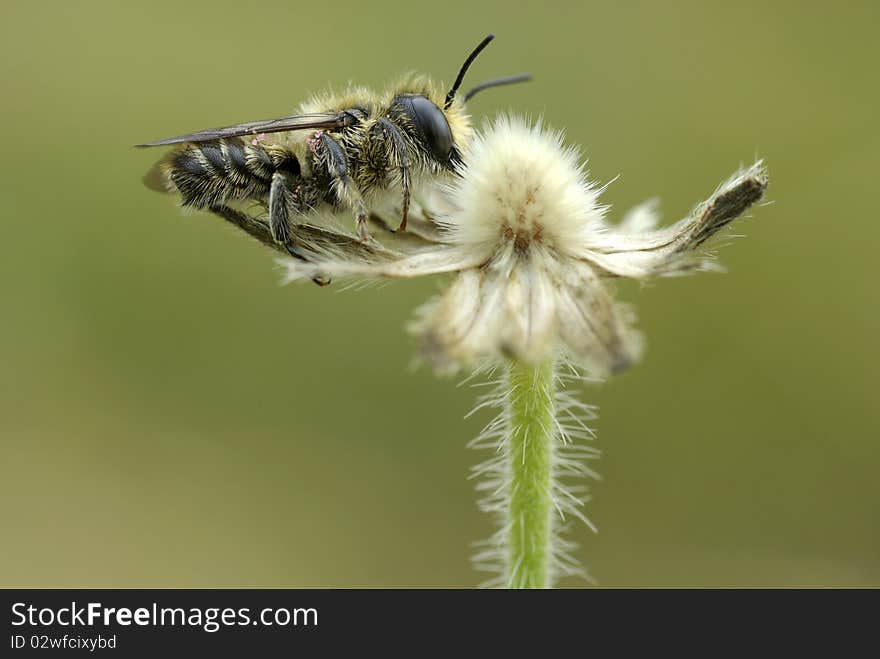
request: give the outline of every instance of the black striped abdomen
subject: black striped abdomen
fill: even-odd
[[[211,142],[188,143],[167,158],[169,177],[181,195],[183,205],[199,208],[215,207],[233,200],[267,200],[273,174],[281,170],[296,178],[300,178],[300,163],[294,154],[278,146],[261,144],[235,137]]]

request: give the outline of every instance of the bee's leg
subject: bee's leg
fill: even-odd
[[[291,196],[294,184],[290,176],[284,172],[278,171],[273,174],[270,188],[268,210],[269,208],[269,227],[272,237],[276,243],[283,246],[292,254],[293,244],[290,221]]]
[[[382,133],[387,146],[390,164],[398,168],[403,192],[402,209],[402,216],[398,231],[406,231],[410,201],[410,164],[405,141],[398,128],[388,119],[383,117],[378,120],[376,126]]]
[[[350,177],[347,158],[343,149],[333,138],[326,133],[320,131],[311,142],[313,150],[320,144],[320,157],[333,183],[337,199],[346,205],[354,211],[359,239],[365,243],[369,238],[366,225],[368,215],[365,203],[359,190]]]
[[[210,208],[211,212],[244,231],[262,243],[276,250],[308,263],[308,258],[291,242],[287,244],[280,244],[275,238],[269,224],[257,218],[225,205],[217,205]],[[320,286],[325,286],[331,283],[331,279],[316,277],[312,280]]]

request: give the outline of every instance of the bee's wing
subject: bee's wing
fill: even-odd
[[[310,129],[317,129],[334,130],[350,125],[355,121],[355,117],[345,111],[336,113],[320,113],[293,115],[276,119],[248,122],[220,128],[202,130],[188,134],[135,145],[139,147],[161,146],[189,142],[198,142],[211,141],[228,137]]]

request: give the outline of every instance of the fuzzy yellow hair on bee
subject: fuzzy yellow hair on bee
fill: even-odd
[[[454,175],[462,163],[474,133],[464,103],[482,89],[528,80],[525,74],[484,81],[462,96],[457,93],[472,62],[494,37],[489,35],[467,56],[449,92],[426,76],[405,76],[380,95],[359,86],[315,96],[301,105],[299,113],[290,116],[201,131],[137,145],[143,147],[171,145],[175,148],[150,171],[144,181],[154,189],[179,194],[183,206],[210,211],[242,229],[265,244],[298,259],[310,261],[310,253],[297,234],[317,230],[307,222],[312,212],[325,207],[349,209],[355,216],[358,240],[369,248],[368,218],[390,194],[400,199],[400,221],[397,232],[405,231],[413,188],[445,176]],[[260,214],[254,215],[235,206],[254,201]],[[330,281],[316,278],[316,283],[324,284]]]

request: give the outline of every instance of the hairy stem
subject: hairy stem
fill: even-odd
[[[506,571],[508,588],[545,588],[551,585],[551,566],[554,533],[553,474],[556,438],[554,419],[555,411],[555,363],[551,360],[535,367],[513,361],[508,363],[505,401],[507,422],[505,448],[509,476],[507,493],[508,499],[507,511],[508,516]]]

